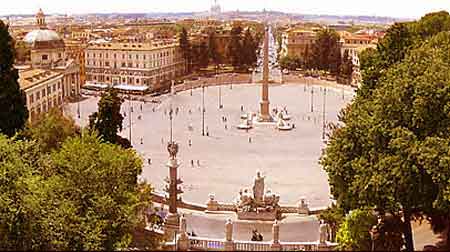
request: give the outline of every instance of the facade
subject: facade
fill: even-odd
[[[31,31],[22,39],[30,50],[30,64],[32,69],[43,69],[58,72],[63,74],[62,84],[63,98],[69,98],[78,97],[80,94],[82,84],[80,66],[76,59],[69,58],[66,52],[66,47],[64,41],[60,37],[57,32],[46,28],[45,17],[41,9],[36,16],[36,22],[38,29]]]
[[[29,69],[25,70],[19,71],[19,83],[21,88],[24,92],[26,97],[26,104],[30,114],[29,121],[33,121],[39,118],[39,115],[48,111],[52,108],[61,106],[63,102],[63,74],[53,71],[41,69]]]
[[[316,32],[311,30],[294,29],[290,29],[285,32],[282,36],[281,56],[296,57],[304,59],[306,58],[308,53],[312,50],[312,45],[314,44],[316,37]]]
[[[160,88],[162,84],[170,83],[170,81],[184,74],[185,70],[184,60],[178,44],[172,41],[156,43],[148,42],[141,43],[129,42],[107,42],[103,41],[98,43],[92,43],[87,46],[85,54],[86,76],[88,82],[115,85],[124,85],[147,86],[154,90]]]

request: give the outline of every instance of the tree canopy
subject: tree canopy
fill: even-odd
[[[436,15],[442,20],[442,13],[428,15],[416,23],[398,24],[391,28],[375,50],[368,51],[360,60],[363,71],[363,87],[358,92],[354,102],[342,111],[339,125],[335,126],[328,145],[321,159],[321,163],[328,174],[332,193],[342,208],[347,211],[363,207],[373,207],[381,213],[403,214],[404,222],[403,232],[407,250],[413,250],[413,245],[410,221],[415,217],[447,216],[444,220],[448,223],[450,200],[446,191],[450,184],[444,166],[449,164],[450,116],[450,29],[436,34],[436,29],[426,29],[428,21]],[[420,33],[431,30],[432,37],[424,40]]]
[[[0,19],[0,109],[0,132],[9,136],[12,136],[20,130],[24,128],[28,118],[28,111],[26,105],[26,100],[24,92],[20,88],[18,81],[19,77],[18,70],[14,68],[15,57],[14,42],[8,31],[8,26],[6,25]]]

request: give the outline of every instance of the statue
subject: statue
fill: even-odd
[[[327,242],[328,238],[328,230],[329,232],[328,224],[325,224],[322,219],[319,229],[320,231],[320,243],[323,244]]]
[[[171,160],[172,159],[175,159],[178,152],[178,144],[177,144],[174,142],[170,142],[168,145],[168,151],[170,155]]]
[[[258,170],[257,174],[256,179],[255,177],[253,189],[254,199],[258,204],[263,202],[264,190],[264,181],[265,177],[261,176],[260,172]]]

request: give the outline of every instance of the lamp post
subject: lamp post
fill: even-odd
[[[222,109],[223,107],[221,99],[221,86],[218,80],[219,80],[218,75],[216,75],[216,83],[219,87],[218,103],[219,109]]]
[[[325,141],[326,133],[325,134],[326,126],[326,122],[325,124],[326,116],[326,96],[327,90],[325,86],[323,96],[323,119],[322,123],[323,121],[322,130],[322,140]]]
[[[314,88],[315,87],[311,86],[311,113],[315,112],[314,111],[313,103],[314,101]]]
[[[131,95],[130,92],[128,97],[129,99],[129,115],[128,113],[129,119],[129,139],[131,146],[132,144],[132,110],[131,99]]]
[[[78,100],[77,105],[77,114],[79,120],[81,118],[80,105],[80,100]]]
[[[205,136],[205,106],[204,97],[205,87],[203,83],[202,88],[202,136]]]

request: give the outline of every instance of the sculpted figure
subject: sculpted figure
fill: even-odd
[[[260,203],[263,202],[264,188],[264,181],[265,177],[261,176],[260,172],[258,171],[254,181],[253,191],[254,201],[255,199],[256,203]]]

